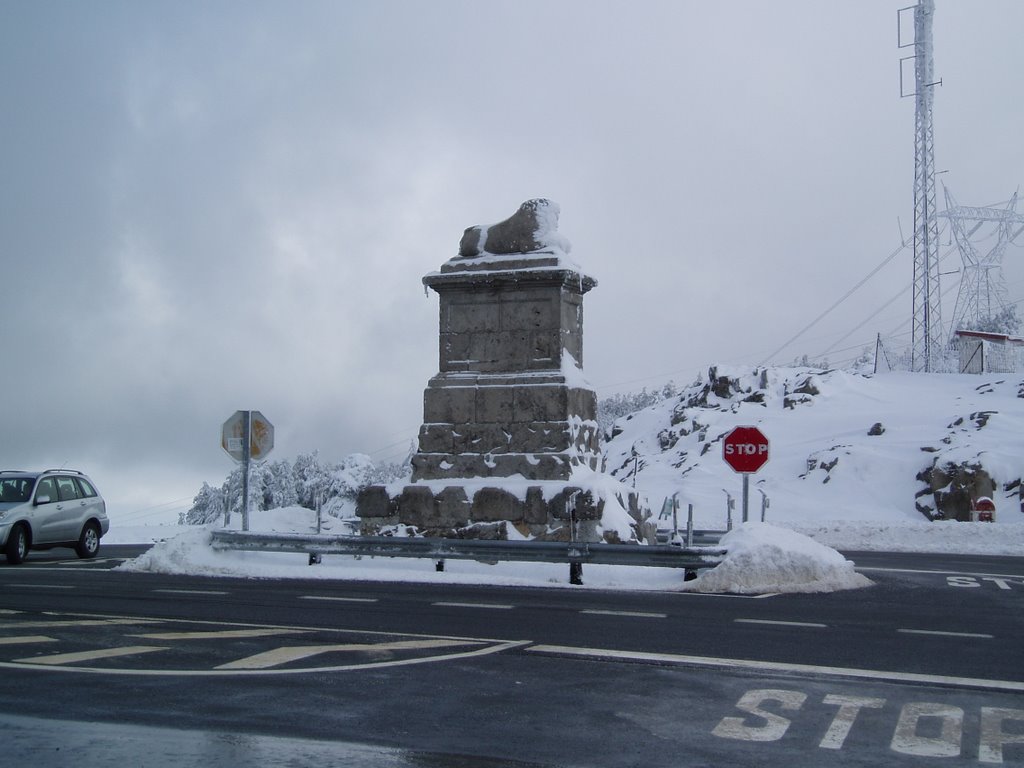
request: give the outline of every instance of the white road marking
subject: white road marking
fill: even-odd
[[[971,678],[904,672],[835,667],[791,663],[695,656],[549,645],[536,645],[525,648],[527,652],[543,653],[603,660],[633,661],[720,668],[803,674],[818,676],[824,675],[896,682],[908,682],[978,688],[990,690],[1024,692],[1024,681],[1017,681]]]
[[[945,631],[929,630],[905,629],[901,628],[897,630],[899,633],[942,636],[968,638],[994,639],[994,635],[982,633],[972,633]]]
[[[73,664],[101,659],[135,655],[152,652],[167,650],[167,647],[141,646],[125,646],[127,647],[110,648],[84,652],[58,654],[47,656],[23,658],[14,660],[16,663],[23,664],[56,666]]]
[[[379,602],[379,599],[373,598],[360,598],[346,597],[326,596],[304,595],[299,597],[299,599],[309,600],[328,601],[363,603],[374,603]]]
[[[6,609],[0,609],[0,615],[12,615],[22,613],[21,611]]]
[[[651,618],[667,618],[667,614],[651,612],[640,612],[622,611],[608,610],[589,609],[580,611],[581,614],[628,617]]]
[[[191,595],[226,595],[230,593],[226,591],[210,590],[195,590],[173,589],[154,589],[152,592],[168,594]]]
[[[326,653],[339,652],[369,652],[375,654],[384,654],[396,650],[409,650],[439,648],[470,645],[481,645],[477,642],[439,639],[413,640],[386,643],[362,643],[281,647],[260,653],[215,667],[218,670],[262,670],[280,666],[287,663]]]
[[[167,641],[176,640],[209,639],[236,639],[266,637],[290,634],[306,634],[306,630],[296,629],[241,629],[239,630],[202,631],[131,634],[126,636],[152,640],[163,640]]]
[[[821,628],[827,628],[828,625],[819,623],[772,620],[753,619],[743,618],[735,618],[734,623],[741,623],[796,627]]]
[[[46,636],[14,636],[12,637],[0,637],[0,645],[26,644],[31,643],[54,642],[58,642],[54,639]]]
[[[483,609],[510,610],[516,606],[505,604],[493,604],[477,603],[455,602],[434,602],[432,606],[443,607],[478,608]]]
[[[7,583],[6,587],[38,589],[75,589],[75,585],[34,584],[36,583],[17,583],[19,584]]]
[[[959,576],[970,576],[982,578],[988,577],[1004,579],[1024,579],[1024,575],[1001,574],[968,572],[951,570],[902,569],[898,568],[873,567],[855,567],[855,571],[868,571],[933,575],[944,576],[950,575]]]
[[[41,628],[78,627],[131,625],[160,624],[160,620],[149,619],[81,619],[77,620],[41,620],[0,622],[0,629],[25,629],[32,628],[37,629]]]

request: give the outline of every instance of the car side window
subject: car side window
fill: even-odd
[[[80,489],[82,497],[95,497],[97,494],[95,490],[88,481],[82,478],[76,478]]]
[[[36,490],[35,499],[37,504],[41,498],[48,497],[51,502],[58,500],[57,489],[54,478],[45,478],[38,483]]]
[[[79,497],[79,492],[74,478],[70,477],[58,477],[57,482],[60,501],[72,500]]]

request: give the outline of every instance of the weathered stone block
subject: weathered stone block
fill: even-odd
[[[425,486],[405,486],[397,500],[397,513],[402,523],[422,528],[427,526],[427,522],[434,517],[434,495],[430,488]]]
[[[507,386],[483,386],[476,389],[475,413],[477,422],[490,422],[504,424],[510,424],[514,419],[513,405],[514,401],[514,388]]]
[[[568,390],[565,386],[553,385],[535,385],[516,388],[514,403],[515,421],[520,422],[540,422],[565,420],[569,414],[568,407]]]
[[[474,521],[495,521],[506,520],[514,523],[523,521],[523,506],[517,497],[511,493],[502,489],[486,487],[475,492],[472,503],[471,516]]]
[[[357,509],[360,517],[387,518],[393,516],[397,510],[397,506],[392,500],[384,486],[377,485],[366,487],[360,491],[357,497]]]
[[[545,525],[548,521],[548,505],[544,498],[542,489],[538,487],[531,487],[527,489],[525,501],[523,505],[523,521],[528,524],[533,525]]]
[[[419,451],[427,453],[452,453],[454,446],[454,442],[451,424],[422,424],[419,435]]]
[[[428,527],[451,528],[456,528],[467,525],[470,519],[471,506],[464,488],[457,486],[448,486],[437,493],[434,498],[434,517],[428,521]]]
[[[466,423],[475,421],[475,387],[441,386],[431,386],[424,391],[424,423]]]
[[[443,314],[441,324],[441,332],[459,334],[470,332],[475,333],[483,331],[498,331],[501,327],[499,306],[491,296],[481,299],[466,301],[454,301],[446,302],[446,310]]]
[[[502,301],[500,309],[501,313],[501,329],[509,330],[559,329],[558,292],[552,288],[545,291],[524,292],[519,298]]]

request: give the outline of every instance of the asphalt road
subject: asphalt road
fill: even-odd
[[[847,553],[876,586],[834,594],[749,597],[581,590],[184,577],[115,572],[110,567],[139,549],[105,547],[98,562],[78,561],[71,552],[34,553],[24,566],[0,566],[0,735],[7,757],[31,759],[36,766],[114,764],[183,765],[312,764],[380,766],[655,766],[1024,764],[1024,559]]]

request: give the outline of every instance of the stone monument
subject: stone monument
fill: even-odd
[[[459,254],[422,279],[440,300],[439,371],[428,383],[424,396],[424,417],[410,483],[370,487],[361,493],[357,506],[364,533],[376,533],[391,526],[407,526],[427,536],[507,538],[511,524],[523,537],[620,541],[635,539],[640,516],[635,494],[603,472],[596,415],[596,394],[583,377],[583,297],[597,282],[568,258],[570,244],[558,231],[559,205],[547,199],[527,200],[512,217],[496,225],[469,227],[462,238]]]

